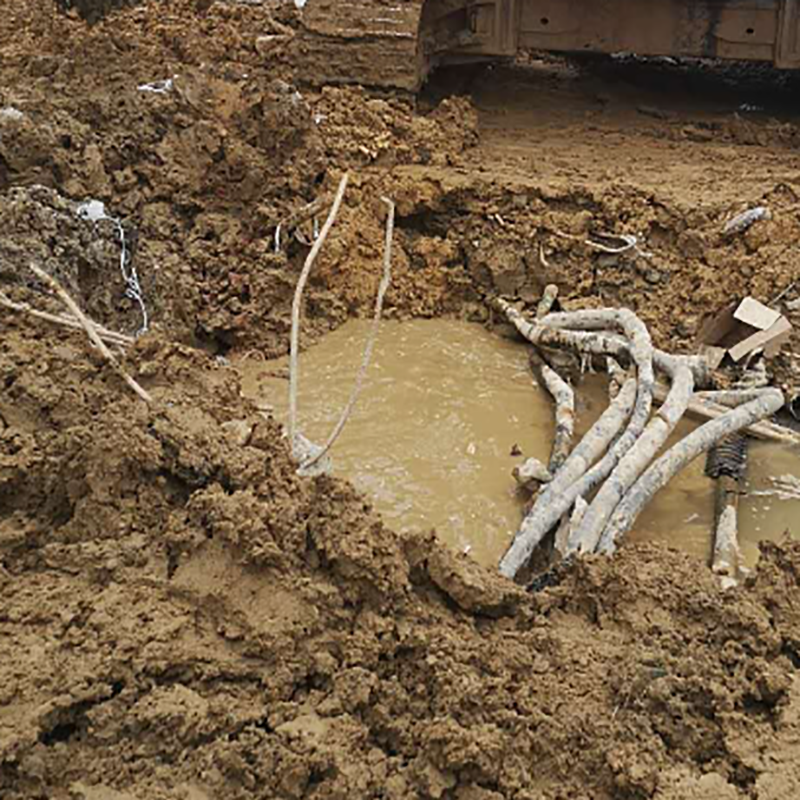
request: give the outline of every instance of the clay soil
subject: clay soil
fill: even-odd
[[[758,568],[741,588],[724,593],[703,564],[665,547],[625,547],[615,559],[579,559],[526,591],[440,546],[432,532],[399,538],[347,483],[295,475],[278,422],[241,397],[234,358],[285,354],[292,290],[306,252],[307,229],[273,247],[276,225],[352,173],[345,207],[310,284],[304,333],[306,343],[369,309],[379,276],[385,194],[399,206],[394,281],[386,302],[390,317],[456,315],[487,322],[486,297],[498,293],[532,303],[549,281],[560,285],[566,307],[627,305],[646,318],[658,343],[677,351],[691,347],[702,315],[741,294],[795,301],[800,237],[800,121],[795,113],[798,82],[763,70],[622,61],[583,66],[531,57],[479,72],[441,73],[419,98],[356,86],[319,87],[303,67],[295,4],[153,1],[116,10],[92,26],[42,0],[18,0],[0,15],[0,290],[13,299],[55,312],[59,307],[27,269],[31,260],[54,272],[97,321],[131,334],[142,325],[138,308],[125,294],[114,227],[78,218],[77,204],[96,198],[124,222],[153,324],[124,357],[125,366],[156,399],[149,407],[132,394],[80,335],[3,308],[0,325],[0,797],[88,800],[311,798],[438,798],[461,800],[796,798],[800,783],[800,544],[766,545]],[[652,258],[613,257],[589,251],[582,241],[598,232],[636,233]],[[769,205],[773,217],[732,238],[720,233],[731,215],[757,204]],[[778,382],[793,390],[795,339],[772,366]],[[164,94],[136,88],[169,77],[174,83]]]

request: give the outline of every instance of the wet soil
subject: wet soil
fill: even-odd
[[[372,364],[356,408],[332,455],[333,471],[368,496],[385,520],[399,533],[436,531],[440,540],[489,568],[495,568],[518,528],[529,494],[517,490],[511,469],[522,462],[521,453],[547,461],[553,436],[552,408],[545,389],[536,386],[530,372],[526,345],[502,338],[474,323],[438,319],[385,323],[376,342]],[[300,423],[303,433],[316,442],[325,442],[350,394],[371,323],[353,319],[300,357]],[[248,359],[235,364],[243,375],[243,390],[251,399],[272,405],[278,419],[287,420],[288,400],[287,359],[263,363]]]
[[[92,27],[43,0],[21,0],[0,14],[0,288],[11,297],[51,311],[57,307],[27,271],[30,259],[57,272],[82,304],[102,323],[132,333],[140,322],[121,278],[114,228],[75,217],[78,204],[96,198],[127,227],[153,325],[123,360],[157,402],[145,407],[79,335],[3,309],[0,330],[0,796],[11,798],[164,798],[425,797],[464,800],[586,798],[789,798],[800,788],[800,633],[798,544],[769,544],[747,585],[724,593],[700,560],[659,546],[628,546],[613,560],[590,558],[556,570],[528,593],[424,534],[397,534],[345,480],[297,478],[276,420],[241,395],[238,373],[217,355],[285,355],[291,292],[308,249],[304,230],[274,253],[274,226],[353,172],[345,208],[311,281],[303,334],[309,344],[370,307],[380,271],[383,193],[397,200],[396,276],[386,304],[389,318],[454,316],[486,322],[485,295],[498,292],[533,303],[545,282],[559,283],[568,307],[625,303],[644,316],[659,343],[677,351],[691,346],[701,316],[742,293],[794,301],[800,219],[796,116],[787,93],[756,114],[719,100],[707,70],[690,99],[685,68],[595,73],[532,59],[481,74],[454,89],[444,75],[421,100],[354,87],[314,87],[292,43],[299,12],[294,3],[150,2],[112,12]],[[639,234],[651,258],[603,258],[582,243],[597,230]],[[722,225],[734,213],[762,202],[774,213],[739,237],[723,238]],[[794,338],[773,366],[779,382],[794,384],[798,346]],[[137,87],[173,79],[163,94]]]
[[[435,530],[438,538],[457,552],[465,552],[488,569],[496,567],[518,528],[531,495],[512,479],[512,470],[530,456],[548,462],[553,434],[553,401],[531,374],[527,343],[503,338],[474,323],[439,319],[385,323],[378,337],[365,386],[346,429],[336,446],[331,469],[369,497],[385,520],[399,533]],[[750,442],[740,504],[739,539],[744,567],[751,569],[759,558],[759,542],[798,538],[793,522],[800,511],[800,454],[774,442]],[[300,428],[314,442],[326,441],[351,393],[372,322],[354,319],[329,335],[300,358]],[[706,564],[711,557],[714,522],[714,481],[705,474],[705,455],[692,462],[649,502],[628,541],[663,544],[693,555]],[[248,356],[236,362],[245,396],[271,409],[277,418],[286,423],[288,412],[288,358],[264,362]],[[577,382],[576,439],[586,432],[608,405],[607,377],[598,373],[585,375]],[[671,447],[701,423],[687,415],[664,446]]]

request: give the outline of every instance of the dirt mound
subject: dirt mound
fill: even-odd
[[[4,386],[0,502],[4,638],[16,657],[3,659],[0,787],[4,797],[68,796],[175,797],[343,796],[440,797],[677,797],[689,789],[739,797],[759,786],[759,798],[780,797],[794,779],[799,694],[794,664],[800,659],[800,620],[786,601],[796,591],[800,549],[770,547],[750,587],[727,595],[688,557],[655,549],[629,549],[612,562],[595,558],[555,572],[547,589],[528,595],[427,538],[397,539],[346,484],[327,478],[303,480],[295,476],[277,425],[239,397],[236,374],[213,359],[152,337],[139,340],[128,366],[159,402],[149,410],[88,354],[78,332],[47,351],[38,343],[50,330],[22,322],[7,325],[0,352]]]
[[[341,168],[429,162],[449,163],[476,141],[476,117],[467,100],[446,100],[427,116],[416,115],[406,98],[374,99],[359,89],[328,89],[319,94],[298,91],[278,45],[292,36],[293,4],[214,4],[204,11],[193,2],[151,3],[112,13],[92,28],[33,0],[18,5],[0,24],[0,76],[0,188],[43,185],[70,201],[102,200],[136,238],[136,264],[153,306],[153,323],[174,337],[218,348],[259,345],[271,356],[283,351],[291,289],[308,248],[292,239],[279,254],[273,252],[274,227],[337,181]],[[356,299],[336,297],[320,280],[311,285],[309,334],[319,333],[344,320]],[[379,195],[372,196],[368,214],[358,211],[353,233],[366,227],[370,237],[364,257],[379,256],[382,238]],[[395,289],[393,303],[411,310],[419,302]],[[30,241],[16,251],[41,249],[32,220]],[[7,254],[9,270],[25,271],[28,267]],[[342,252],[361,249],[345,235]],[[60,231],[50,249],[71,246],[59,241]]]

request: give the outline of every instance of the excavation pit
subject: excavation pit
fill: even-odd
[[[376,344],[374,360],[352,418],[332,452],[334,474],[349,480],[371,501],[389,525],[401,533],[432,529],[456,552],[465,552],[484,566],[494,569],[519,528],[527,495],[518,490],[510,472],[530,455],[547,462],[553,435],[553,408],[546,390],[536,384],[528,365],[528,346],[492,333],[478,324],[438,319],[384,323]],[[741,506],[740,541],[745,565],[752,567],[758,558],[758,540],[780,541],[800,507],[800,455],[772,442],[752,443],[746,490]],[[300,356],[300,429],[314,441],[324,441],[349,396],[370,323],[354,320],[344,325]],[[711,553],[714,512],[713,481],[704,474],[704,457],[700,457],[659,492],[638,520],[628,542],[661,542],[707,561]],[[240,360],[244,394],[273,407],[278,418],[285,419],[287,407],[287,360],[266,361]],[[607,405],[605,376],[586,375],[577,388],[577,433],[582,436]],[[666,444],[670,446],[696,427],[698,422],[686,418]]]

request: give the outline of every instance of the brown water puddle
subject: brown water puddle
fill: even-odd
[[[536,385],[529,371],[526,346],[496,336],[477,325],[450,320],[420,320],[402,323],[386,322],[382,326],[365,387],[347,427],[332,451],[334,472],[365,492],[390,526],[399,531],[436,529],[441,540],[490,567],[497,564],[519,525],[525,498],[518,494],[510,470],[524,459],[510,454],[515,443],[525,455],[547,460],[552,439],[552,407],[547,393]],[[353,320],[300,357],[299,424],[304,434],[318,443],[326,439],[350,393],[369,323]],[[630,540],[666,542],[703,559],[709,558],[713,517],[713,483],[703,474],[704,458],[699,458],[657,495],[638,521]],[[800,512],[800,491],[783,485],[781,496],[776,495],[772,478],[784,475],[800,478],[800,456],[760,442],[751,448],[748,488],[752,493],[742,501],[740,540],[747,563],[756,562],[758,539],[779,539]],[[272,362],[240,361],[244,394],[272,406],[278,418],[285,418],[288,402],[288,380],[273,375],[285,372],[287,359]],[[578,389],[578,424],[584,431],[608,402],[602,378],[590,375]],[[695,426],[686,420],[677,432],[683,436]]]

